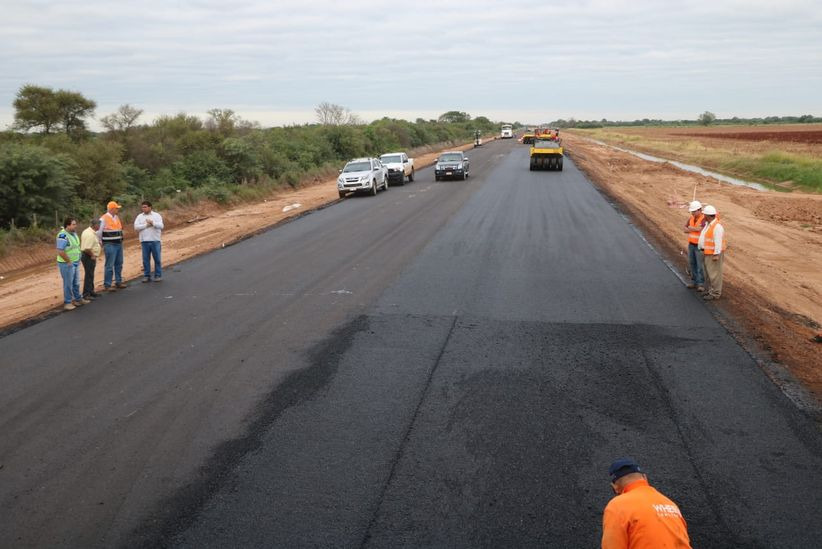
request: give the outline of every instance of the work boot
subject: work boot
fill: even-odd
[[[68,311],[73,310],[77,307],[72,303],[67,303],[65,304],[64,305],[64,310]]]
[[[706,291],[704,286],[699,286],[695,289],[700,293],[704,293]]]
[[[104,287],[104,291],[107,292],[115,292],[117,291],[117,287],[115,286],[107,286],[109,287]]]
[[[120,289],[124,289],[128,287],[128,285],[122,282],[116,284],[116,288]]]
[[[685,286],[689,289],[693,289],[697,287],[696,286],[694,283],[690,283]]]

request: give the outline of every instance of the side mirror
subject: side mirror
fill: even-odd
[[[407,163],[409,162],[409,158],[408,160],[407,158],[403,160],[403,163]]]

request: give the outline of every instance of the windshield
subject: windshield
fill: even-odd
[[[510,125],[504,125],[500,128],[504,131],[507,130],[511,130],[512,128],[512,126]]]
[[[549,140],[542,139],[535,141],[534,148],[558,148],[559,146],[558,142],[554,140]]]
[[[371,166],[369,162],[356,162],[347,164],[343,170],[344,173],[354,172],[371,171]]]
[[[441,155],[439,159],[440,162],[460,162],[464,159],[460,153],[446,153]]]
[[[386,163],[400,163],[402,162],[401,157],[400,155],[384,155],[380,157],[381,162]]]

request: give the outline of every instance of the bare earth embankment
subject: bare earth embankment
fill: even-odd
[[[687,246],[682,228],[688,216],[686,205],[694,196],[704,204],[712,204],[717,208],[727,231],[729,244],[725,266],[725,286],[722,299],[716,305],[738,321],[747,333],[757,339],[774,360],[783,364],[818,397],[822,397],[822,345],[809,340],[819,332],[822,319],[822,194],[799,192],[764,192],[720,182],[712,178],[683,171],[669,164],[652,163],[570,133],[563,133],[564,145],[577,166],[627,211],[649,237],[669,256],[680,271],[684,272],[687,257],[682,254]],[[710,361],[710,349],[706,348],[704,356],[694,359]],[[619,143],[630,148],[630,143]]]

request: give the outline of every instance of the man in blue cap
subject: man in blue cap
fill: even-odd
[[[609,469],[612,488],[616,495],[606,506],[603,516],[603,533],[601,545],[603,549],[680,548],[691,548],[686,523],[677,505],[648,484],[647,477],[636,462],[628,457],[613,461]]]

